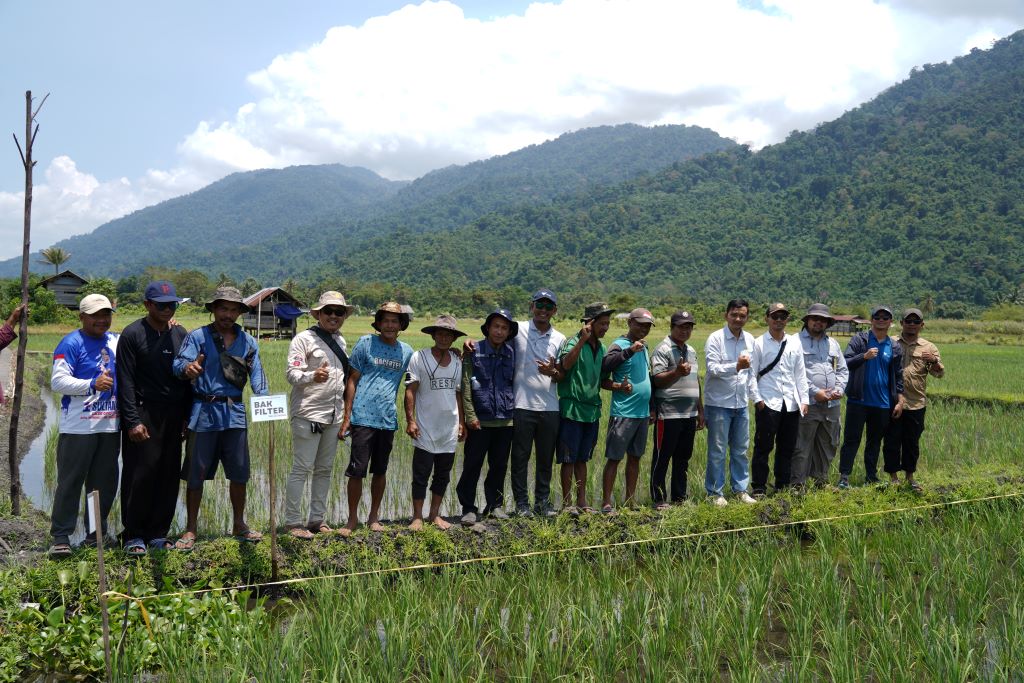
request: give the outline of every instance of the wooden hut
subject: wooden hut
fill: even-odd
[[[834,315],[835,323],[828,330],[828,334],[839,335],[847,335],[851,336],[860,331],[862,325],[869,325],[870,321],[854,315]]]
[[[267,287],[244,299],[245,304],[251,309],[242,316],[242,325],[245,330],[258,337],[291,338],[297,333],[297,319],[308,312],[301,302],[289,293],[279,287]]]
[[[57,303],[71,309],[77,309],[80,297],[81,288],[89,282],[87,280],[69,270],[67,270],[43,280],[38,285],[54,293]]]

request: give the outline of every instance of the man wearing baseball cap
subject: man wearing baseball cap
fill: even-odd
[[[257,341],[235,322],[248,309],[238,288],[221,285],[204,307],[212,314],[213,322],[188,334],[174,362],[175,375],[193,380],[193,397],[188,429],[192,432],[187,466],[182,474],[186,481],[186,523],[184,532],[175,545],[178,550],[191,552],[197,540],[197,521],[205,481],[213,479],[220,463],[228,480],[233,520],[233,537],[240,542],[258,543],[263,535],[249,528],[245,521],[246,486],[250,476],[250,457],[247,439],[247,410],[242,398],[247,379],[255,396],[268,395],[269,386],[263,370]]]
[[[845,489],[850,487],[849,479],[862,436],[866,430],[864,457],[866,475],[865,483],[878,483],[877,463],[882,440],[891,418],[900,418],[905,402],[902,375],[902,350],[888,334],[893,318],[892,309],[884,305],[874,307],[871,312],[871,329],[852,336],[844,353],[851,376],[848,386],[843,445],[840,452],[838,488]]]
[[[785,330],[791,314],[783,303],[772,303],[766,310],[765,318],[768,330],[755,341],[751,359],[751,371],[755,377],[751,398],[755,406],[755,439],[752,460],[752,489],[755,496],[765,496],[768,481],[770,456],[774,447],[775,453],[774,473],[776,490],[788,488],[791,478],[791,463],[798,435],[800,418],[808,411],[808,386],[802,348],[795,337],[787,335]]]
[[[56,455],[57,483],[54,493],[50,532],[53,542],[49,551],[50,557],[65,557],[71,554],[70,537],[75,531],[78,512],[82,509],[82,491],[99,490],[102,534],[106,535],[108,515],[116,495],[120,441],[115,362],[118,334],[110,332],[114,307],[105,295],[91,294],[82,298],[79,305],[80,328],[65,336],[54,350],[50,389],[61,395],[59,433]]]
[[[602,302],[587,305],[581,320],[583,325],[578,333],[564,344],[559,353],[559,365],[564,376],[558,385],[560,420],[556,458],[561,467],[562,507],[572,514],[580,510],[593,511],[588,505],[586,492],[587,466],[597,442],[602,404],[601,395],[602,365],[606,349],[601,341],[610,326],[610,316],[615,311]],[[576,484],[575,504],[572,495],[573,478]]]
[[[286,379],[291,386],[290,405],[290,421],[293,455],[291,471],[288,478],[285,511],[285,526],[291,536],[309,541],[315,533],[328,533],[332,531],[325,518],[327,500],[338,442],[338,434],[343,417],[348,360],[346,339],[341,335],[341,328],[352,309],[339,291],[326,291],[309,311],[317,324],[296,335],[290,342],[287,360]],[[307,483],[311,478],[309,518],[301,519],[301,505]]]
[[[807,376],[809,408],[806,415],[801,418],[791,470],[791,482],[794,487],[803,487],[809,476],[818,487],[827,485],[831,463],[835,456],[840,437],[841,399],[845,392],[849,376],[846,360],[837,341],[826,334],[826,330],[835,322],[827,305],[815,302],[803,318],[803,328],[797,336],[802,348]]]
[[[617,338],[609,347],[602,364],[602,388],[613,391],[606,441],[606,462],[603,474],[602,512],[608,514],[614,511],[611,498],[619,464],[627,455],[624,505],[633,503],[641,456],[645,452],[651,415],[650,402],[652,389],[650,380],[649,357],[645,340],[654,324],[654,317],[646,308],[635,308],[629,313],[627,334]]]
[[[191,383],[174,375],[173,362],[187,334],[183,327],[170,324],[181,298],[177,297],[174,285],[166,281],[153,281],[146,287],[144,297],[146,316],[129,324],[121,333],[117,346],[116,375],[122,437],[121,512],[126,552],[130,555],[144,555],[147,549],[164,550],[174,547],[167,537],[173,519],[179,492],[183,434],[191,403]]]
[[[927,400],[926,387],[928,376],[943,378],[945,369],[939,351],[935,344],[922,338],[919,334],[925,325],[922,311],[917,308],[907,308],[901,319],[901,334],[896,343],[902,354],[902,376],[905,392],[905,406],[901,415],[891,420],[884,438],[884,468],[892,483],[899,483],[898,473],[902,470],[905,474],[906,484],[917,492],[924,490],[914,477],[920,453],[919,442],[924,430]]]
[[[695,326],[695,317],[688,311],[677,311],[671,316],[669,333],[656,348],[651,358],[651,371],[654,388],[654,406],[655,414],[654,443],[650,487],[652,502],[658,510],[666,509],[670,503],[679,503],[687,499],[687,472],[693,449],[696,432],[704,428],[705,417],[695,349],[687,344]],[[670,491],[666,491],[666,475],[671,464],[672,470]]]

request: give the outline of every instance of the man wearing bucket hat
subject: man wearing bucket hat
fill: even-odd
[[[295,336],[290,343],[287,359],[286,378],[292,387],[290,398],[290,423],[292,438],[293,459],[286,490],[285,525],[292,537],[309,540],[314,532],[327,533],[332,531],[325,518],[326,504],[338,442],[338,433],[343,417],[348,358],[346,341],[339,331],[352,309],[339,291],[326,291],[309,311],[317,324]],[[306,520],[301,519],[301,504],[307,481],[311,477],[309,514]]]
[[[184,426],[192,403],[191,386],[187,379],[176,377],[173,370],[173,362],[187,335],[184,327],[170,324],[180,300],[171,282],[155,281],[146,286],[144,304],[147,315],[124,328],[117,345],[117,372],[118,400],[122,432],[121,516],[124,527],[125,550],[130,555],[144,555],[148,547],[157,550],[165,550],[174,546],[167,538],[178,501]]]
[[[654,324],[654,317],[646,308],[636,308],[629,313],[627,334],[619,337],[610,345],[602,363],[602,388],[613,391],[606,440],[606,460],[603,475],[602,513],[613,513],[611,497],[620,462],[626,457],[625,488],[624,504],[633,503],[639,473],[640,459],[646,449],[651,413],[651,394],[650,367],[646,338]]]
[[[422,332],[431,336],[434,341],[433,347],[415,352],[409,363],[405,396],[406,432],[413,438],[412,485],[413,518],[409,528],[417,532],[423,527],[423,507],[428,481],[432,472],[430,508],[427,521],[444,531],[451,525],[440,516],[440,507],[449,482],[457,444],[466,438],[462,412],[462,361],[451,348],[453,341],[466,334],[458,329],[456,319],[449,315],[440,315],[431,326],[422,327]]]
[[[840,437],[841,402],[849,377],[846,361],[838,342],[825,333],[835,322],[827,305],[816,303],[810,306],[802,320],[803,328],[797,336],[802,350],[808,385],[809,410],[800,420],[796,447],[792,461],[791,485],[803,488],[809,477],[818,487],[827,484],[831,463],[835,456]]]
[[[563,508],[572,514],[580,510],[593,511],[588,505],[586,492],[587,466],[597,442],[602,404],[600,393],[602,376],[602,363],[607,349],[601,341],[609,328],[611,315],[614,311],[601,301],[587,306],[581,319],[583,325],[577,334],[565,343],[559,353],[559,364],[564,376],[558,384],[560,419],[556,460],[561,466],[561,477]],[[575,503],[572,494],[572,485],[574,477],[576,486]]]
[[[508,341],[518,336],[518,324],[508,310],[500,308],[489,314],[480,328],[485,337],[471,345],[467,343],[463,357],[462,402],[467,434],[464,450],[464,465],[456,489],[463,512],[462,523],[466,525],[476,524],[479,514],[476,501],[478,483],[485,457],[488,464],[488,472],[484,482],[485,507],[482,514],[505,520],[509,516],[503,511],[505,478],[513,436],[513,418],[515,405],[514,380],[516,361],[514,346]]]
[[[386,484],[386,473],[393,444],[394,434],[398,427],[396,403],[397,393],[413,353],[412,347],[398,339],[398,335],[408,327],[411,318],[396,301],[383,303],[376,311],[372,325],[377,333],[360,337],[353,349],[344,400],[344,417],[338,438],[344,438],[351,424],[351,441],[350,462],[344,474],[349,478],[347,488],[349,516],[341,534],[348,537],[358,526],[358,508],[362,493],[363,480],[368,473],[372,475],[371,488],[371,505],[367,521],[372,531],[383,531],[379,519],[379,510]]]
[[[212,315],[212,322],[188,334],[174,362],[174,372],[179,377],[191,379],[193,383],[192,407],[188,425],[191,432],[189,453],[182,474],[186,481],[186,523],[184,532],[175,545],[181,551],[191,551],[196,543],[197,521],[205,481],[213,479],[219,464],[223,466],[225,476],[228,480],[233,519],[232,534],[239,542],[256,543],[262,539],[262,534],[250,529],[245,522],[246,487],[250,476],[250,458],[247,437],[247,412],[242,397],[247,379],[254,395],[263,396],[268,394],[268,383],[262,367],[257,341],[236,323],[238,317],[249,310],[237,288],[221,285],[205,305]]]
[[[917,492],[924,490],[914,477],[920,453],[919,442],[924,430],[925,412],[927,403],[926,386],[928,375],[942,379],[945,370],[939,351],[935,344],[920,337],[921,330],[924,326],[923,312],[917,308],[907,308],[901,319],[901,334],[897,341],[903,357],[902,372],[906,404],[901,416],[890,421],[885,437],[883,450],[885,471],[889,474],[891,483],[898,483],[898,473],[902,470],[905,474],[906,484]]]
[[[49,553],[52,557],[64,557],[71,554],[70,536],[74,533],[84,491],[99,490],[102,533],[106,534],[108,516],[116,494],[118,478],[118,457],[120,442],[115,360],[118,335],[109,331],[112,322],[113,304],[102,294],[91,294],[82,298],[79,307],[80,328],[65,336],[54,350],[50,389],[62,396],[56,460],[57,470],[57,485],[54,493],[50,532],[53,540]]]
[[[840,458],[838,487],[843,490],[850,487],[849,479],[862,436],[866,430],[864,460],[867,483],[878,483],[877,464],[881,442],[891,419],[900,417],[905,404],[902,374],[902,350],[888,334],[893,319],[892,310],[886,306],[875,306],[871,312],[871,329],[852,336],[844,352],[850,374],[848,386],[844,435]]]
[[[755,407],[755,438],[752,459],[752,489],[755,496],[765,496],[768,481],[770,456],[773,448],[775,452],[774,470],[776,491],[787,488],[791,482],[791,463],[798,435],[800,419],[808,411],[808,386],[802,350],[795,337],[787,335],[785,330],[791,314],[783,303],[772,303],[766,310],[765,319],[768,330],[755,340],[751,358],[751,370],[755,378],[750,397]]]

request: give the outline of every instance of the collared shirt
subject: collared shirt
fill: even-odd
[[[696,350],[692,347],[684,344],[685,351],[668,335],[655,349],[651,357],[651,373],[656,376],[667,371],[674,370],[685,357],[691,366],[691,372],[687,375],[679,377],[671,384],[665,387],[653,389],[658,418],[666,419],[690,418],[698,415],[697,407],[700,399],[700,390]]]
[[[537,365],[537,361],[544,362],[551,358],[557,358],[559,350],[566,341],[565,336],[550,326],[546,332],[540,332],[533,324],[533,320],[518,322],[518,334],[515,340],[516,369],[514,378],[515,408],[541,412],[559,412],[559,402],[556,387],[551,378],[540,373]]]
[[[792,412],[800,409],[801,404],[808,404],[808,386],[802,350],[795,335],[785,335],[781,341],[775,340],[768,331],[755,340],[751,361],[751,372],[756,379],[752,391],[751,398],[753,402],[764,401],[766,407],[774,411],[785,412]],[[758,378],[762,369],[770,365],[779,354],[783,341],[786,346],[777,364],[769,371]]]
[[[205,326],[188,333],[173,364],[175,376],[185,377],[185,367],[197,359],[200,353],[204,353],[203,372],[193,382],[193,403],[188,428],[195,432],[210,432],[231,429],[246,429],[247,410],[242,398],[242,391],[224,377],[216,344]],[[245,359],[248,367],[250,384],[253,394],[259,396],[267,395],[269,387],[261,363],[256,340],[235,323],[234,328],[236,336],[231,346],[225,349],[229,355]],[[213,402],[203,399],[207,396],[217,396],[230,397],[230,400]]]
[[[342,362],[322,339],[310,328],[296,335],[290,343],[287,359],[286,378],[291,386],[290,409],[292,416],[323,424],[339,424],[343,419],[344,394],[346,379]],[[314,374],[326,362],[328,366],[328,376],[326,382],[318,383],[313,380]],[[334,333],[333,337],[343,351],[347,351],[346,339],[339,333]]]
[[[752,391],[755,376],[749,368],[737,371],[736,366],[740,354],[744,351],[752,353],[755,338],[749,333],[743,330],[739,336],[735,336],[725,327],[710,334],[705,345],[706,371],[704,391],[704,405],[728,408],[745,408]]]
[[[926,391],[927,378],[929,374],[937,378],[943,377],[945,371],[938,369],[937,364],[926,362],[921,356],[929,351],[939,357],[939,351],[936,345],[920,337],[914,342],[908,342],[901,337],[896,341],[903,351],[903,376],[905,408],[909,410],[919,410],[927,406]]]
[[[849,377],[849,372],[845,358],[837,341],[824,334],[817,339],[811,336],[805,328],[797,335],[802,346],[808,385],[808,405],[819,405],[814,396],[820,390],[828,390],[837,389],[844,393]],[[840,399],[827,401],[828,408],[840,405]]]
[[[67,334],[57,346],[54,352],[51,379],[51,389],[56,393],[62,394],[59,432],[63,434],[86,434],[119,431],[119,419],[117,403],[116,350],[119,334],[108,332],[98,338],[87,335],[79,329]],[[109,391],[96,391],[95,382],[105,370],[114,380],[114,385]]]
[[[605,346],[598,339],[596,347],[584,341],[576,362],[557,386],[561,415],[566,418],[579,422],[589,423],[599,421],[601,412],[602,402],[600,391],[602,362],[606,352]],[[581,341],[578,334],[564,344],[559,354],[559,360],[565,357]]]

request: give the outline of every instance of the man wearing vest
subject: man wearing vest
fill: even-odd
[[[287,358],[286,378],[291,386],[290,407],[293,459],[287,485],[285,513],[285,526],[293,537],[310,540],[314,532],[327,533],[332,531],[325,518],[326,504],[338,442],[338,432],[344,415],[344,396],[348,362],[346,341],[339,331],[352,310],[341,293],[327,290],[309,311],[317,322],[314,326],[296,335],[291,341]],[[311,492],[308,518],[303,522],[300,508],[306,484],[312,474]]]
[[[188,427],[192,434],[190,451],[183,474],[186,479],[186,527],[175,547],[181,551],[192,551],[197,539],[197,521],[205,480],[212,480],[220,463],[228,480],[233,517],[233,536],[241,542],[255,543],[263,539],[260,533],[249,529],[245,521],[246,486],[250,476],[250,456],[247,441],[247,411],[242,395],[247,378],[255,396],[268,395],[268,385],[260,359],[257,341],[236,324],[238,317],[249,310],[237,288],[222,285],[205,306],[213,314],[213,322],[188,334],[174,362],[174,375],[193,380],[193,403]]]
[[[770,454],[775,448],[775,491],[789,487],[791,476],[791,462],[797,439],[800,419],[808,410],[808,386],[802,350],[797,338],[786,335],[785,329],[791,315],[783,303],[773,303],[767,308],[765,317],[768,331],[755,340],[751,356],[751,371],[756,379],[752,389],[751,399],[755,406],[755,437],[752,461],[752,489],[754,496],[765,496],[767,486]]]

